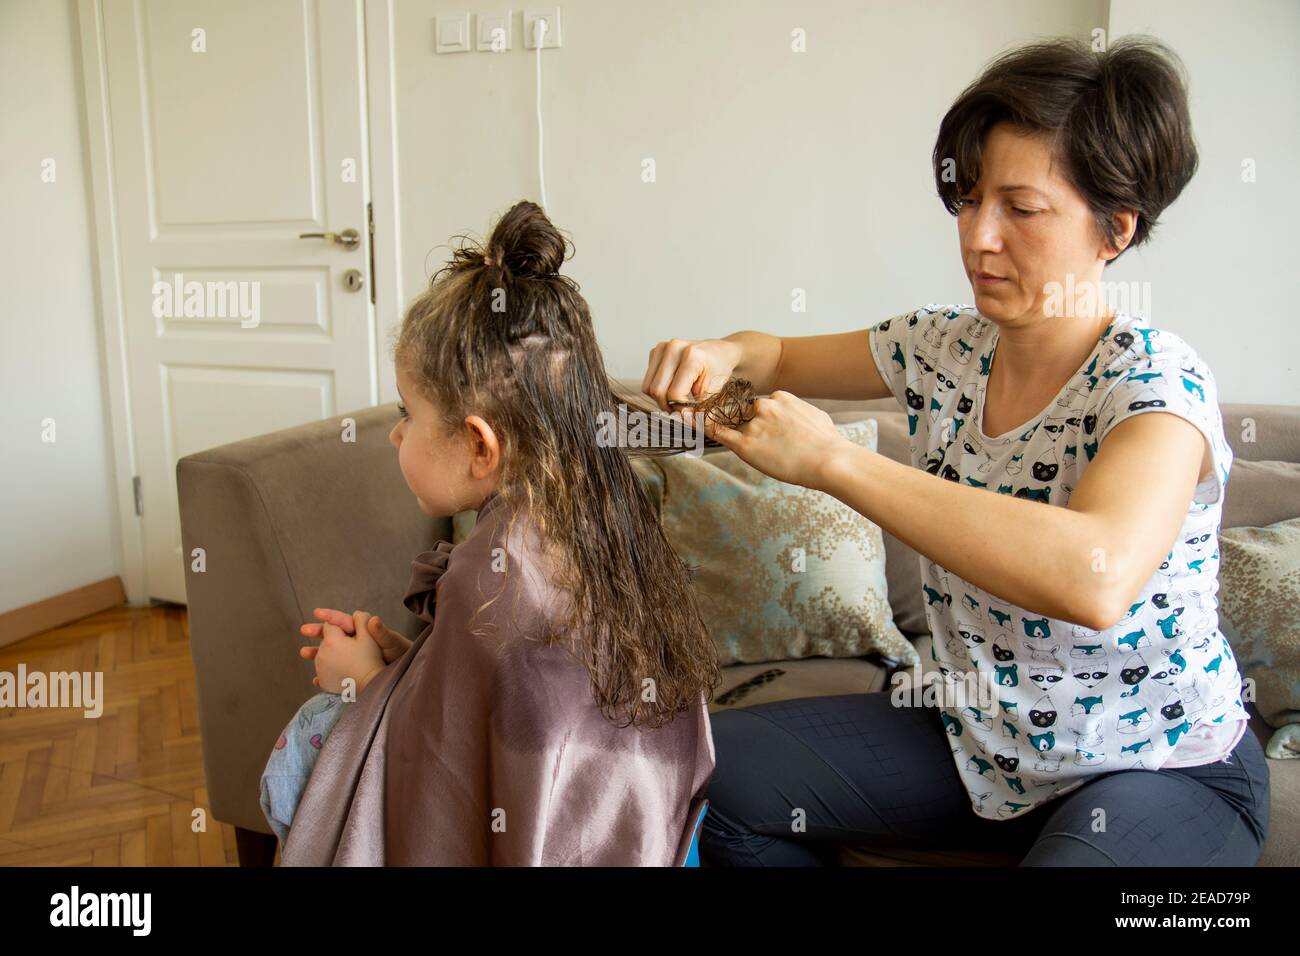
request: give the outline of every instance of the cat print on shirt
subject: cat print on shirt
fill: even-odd
[[[1032,613],[1003,601],[922,557],[923,603],[932,635],[931,655],[943,675],[958,678],[973,671],[998,686],[994,708],[939,708],[957,767],[978,816],[1004,820],[1076,788],[1101,771],[1161,768],[1180,739],[1197,725],[1247,718],[1235,656],[1218,627],[1218,528],[1232,453],[1224,437],[1215,384],[1209,368],[1181,338],[1120,311],[1098,339],[1090,356],[1037,418],[1002,436],[986,436],[978,420],[999,330],[972,306],[932,305],[879,323],[870,330],[871,349],[878,368],[907,413],[913,465],[950,481],[1051,506],[1064,506],[1111,428],[1131,416],[1160,410],[1190,420],[1209,440],[1213,461],[1208,477],[1198,483],[1177,540],[1121,621],[1104,632]]]

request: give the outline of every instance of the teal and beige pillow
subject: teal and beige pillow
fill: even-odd
[[[1300,620],[1297,616],[1297,598],[1300,594],[1300,518],[1293,518],[1262,527],[1227,527],[1220,532],[1221,557],[1218,592],[1220,628],[1234,650],[1242,676],[1253,681],[1255,707],[1262,719],[1278,729],[1266,747],[1269,757],[1300,757]]]
[[[828,494],[770,479],[726,450],[697,457],[681,455],[636,460],[636,468],[658,501],[665,535],[685,562],[696,569],[694,579],[703,615],[719,651],[721,664],[754,663],[815,657],[850,658],[874,653],[907,666],[920,663],[913,646],[895,625],[887,593],[882,529]],[[878,421],[868,419],[836,426],[847,439],[875,451]]]

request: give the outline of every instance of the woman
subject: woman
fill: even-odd
[[[938,709],[893,707],[890,693],[800,699],[723,712],[712,718],[717,760],[702,844],[702,857],[713,864],[810,865],[832,861],[840,845],[884,843],[1012,850],[1028,865],[1253,865],[1268,827],[1269,773],[1242,703],[1236,662],[1217,626],[1217,529],[1230,461],[1211,371],[1181,338],[1107,307],[1098,291],[1103,268],[1148,235],[1197,169],[1185,88],[1172,52],[1140,37],[1098,54],[1070,39],[1035,44],[999,57],[954,103],[941,124],[933,155],[937,191],[957,223],[963,264],[972,284],[975,307],[929,306],[851,333],[789,339],[742,331],[721,340],[663,342],[652,349],[643,389],[666,410],[700,398],[734,375],[749,379],[765,394],[742,429],[712,428],[712,435],[766,475],[832,494],[918,551],[936,669],[951,680],[971,674],[994,684],[996,701],[948,699]],[[826,399],[898,398],[909,414],[912,469],[841,439],[828,416],[791,393]]]

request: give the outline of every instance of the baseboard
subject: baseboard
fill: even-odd
[[[121,579],[118,575],[0,614],[0,648],[28,637],[104,610],[124,604],[126,599]]]

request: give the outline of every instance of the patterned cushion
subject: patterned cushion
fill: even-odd
[[[727,451],[696,458],[683,455],[637,460],[636,467],[658,500],[665,533],[678,554],[693,568],[703,616],[719,649],[721,664],[769,662],[814,657],[856,657],[876,653],[892,663],[918,664],[916,652],[894,623],[887,593],[882,533],[879,527],[830,495],[770,479]],[[875,451],[877,443],[877,421],[869,419],[835,426],[850,440]]]
[[[1255,704],[1260,716],[1274,727],[1300,723],[1300,626],[1296,611],[1296,596],[1300,594],[1300,518],[1293,518],[1263,527],[1225,528],[1220,533],[1222,556],[1219,593],[1220,628],[1233,648],[1244,677],[1254,680]]]
[[[885,559],[887,587],[895,623],[903,633],[915,642],[915,638],[929,633],[921,579],[919,554],[908,545],[882,529],[885,546]],[[910,465],[910,441],[907,415],[902,412],[887,411],[870,414],[878,424],[878,453],[906,465]],[[859,421],[865,417],[861,409],[857,411],[830,411],[831,417],[836,423]]]

